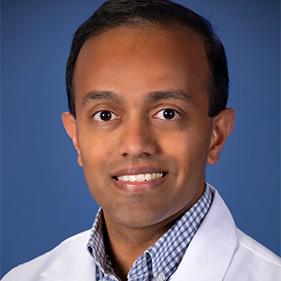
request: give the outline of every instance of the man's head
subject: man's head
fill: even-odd
[[[93,196],[102,208],[107,225],[114,228],[122,226],[134,228],[158,226],[163,230],[201,197],[205,186],[205,163],[213,164],[217,161],[221,150],[233,126],[234,114],[231,109],[223,109],[225,104],[214,113],[210,115],[210,90],[211,72],[210,61],[206,47],[206,39],[194,28],[175,24],[165,25],[139,19],[138,24],[122,24],[111,26],[88,38],[81,47],[75,63],[71,60],[75,70],[72,76],[75,99],[75,117],[70,113],[64,113],[62,117],[67,132],[72,139],[78,154],[78,162],[83,168],[88,186]],[[142,10],[140,3],[146,6],[152,1],[120,1],[112,1],[120,4],[115,8],[125,5],[132,6],[132,10]],[[213,52],[224,54],[219,43],[219,51]],[[103,13],[107,21],[112,18]],[[166,5],[167,1],[155,1]],[[75,35],[81,37],[80,33],[83,28]],[[139,7],[134,9],[133,2]]]
[[[180,5],[167,0],[157,0],[153,1],[147,0],[112,0],[105,3],[86,21],[76,30],[67,64],[66,76],[69,110],[76,118],[75,103],[75,87],[73,83],[76,61],[80,51],[85,42],[90,38],[101,34],[111,29],[128,26],[135,27],[140,27],[151,23],[159,26],[165,29],[191,29],[197,33],[203,40],[204,47],[209,65],[209,78],[208,82],[209,106],[209,116],[212,117],[217,115],[220,111],[226,107],[228,96],[228,74],[226,58],[224,48],[220,41],[215,34],[211,25],[208,21],[192,11]]]

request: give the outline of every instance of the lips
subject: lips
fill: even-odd
[[[128,167],[128,168],[117,171],[115,175],[112,178],[117,182],[127,184],[132,183],[132,184],[137,183],[147,183],[155,181],[160,180],[166,176],[168,172],[161,170],[163,169],[152,167]]]

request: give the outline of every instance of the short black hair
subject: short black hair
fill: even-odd
[[[150,23],[158,25],[164,28],[174,28],[187,27],[195,31],[202,37],[206,54],[210,69],[210,78],[208,82],[209,98],[209,111],[208,113],[210,117],[216,116],[220,111],[226,107],[228,96],[228,87],[229,82],[226,55],[223,45],[215,33],[213,28],[209,21],[187,8],[181,5],[168,0],[110,0],[101,5],[98,10],[78,28],[74,35],[70,53],[67,63],[66,74],[66,81],[69,111],[76,117],[75,106],[75,95],[73,87],[73,79],[76,62],[80,51],[86,40],[93,36],[97,36],[111,29],[119,27],[144,25]]]

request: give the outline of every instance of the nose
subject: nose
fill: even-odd
[[[121,155],[125,157],[135,157],[146,156],[155,154],[158,148],[156,136],[153,132],[153,130],[149,124],[149,121],[144,118],[134,118],[128,121],[123,124],[123,132],[121,137],[120,148]]]

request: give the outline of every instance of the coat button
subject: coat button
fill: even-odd
[[[162,271],[161,273],[159,273],[157,277],[157,281],[164,281],[165,279],[165,275]]]

